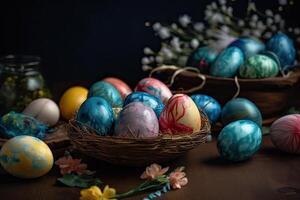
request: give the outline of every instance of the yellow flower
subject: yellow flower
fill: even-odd
[[[81,190],[80,194],[81,194],[80,200],[113,200],[115,200],[111,198],[116,195],[116,190],[113,188],[111,188],[107,185],[106,185],[103,191],[103,194],[99,187],[95,186],[89,187],[91,188]]]

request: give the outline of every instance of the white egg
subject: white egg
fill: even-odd
[[[53,126],[58,122],[60,115],[59,107],[58,106],[53,100],[46,98],[40,98],[33,101],[24,109],[23,114],[29,115],[35,118],[41,122],[49,126]]]

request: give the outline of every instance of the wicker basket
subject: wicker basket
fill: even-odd
[[[186,92],[190,94],[195,93],[201,93],[209,95],[215,98],[223,105],[235,96],[239,86],[239,97],[244,97],[254,102],[258,107],[262,113],[265,125],[271,123],[286,111],[293,103],[292,101],[298,93],[297,88],[298,90],[297,84],[300,77],[300,70],[297,70],[284,77],[277,77],[261,79],[239,79],[215,77],[207,75],[201,75],[194,71],[182,70],[178,73],[178,68],[172,67],[170,69],[164,70],[157,70],[152,76],[159,79],[167,84],[173,82],[170,86],[173,91],[178,91],[182,93]],[[177,73],[176,77],[174,79],[174,73]]]
[[[206,137],[210,132],[210,125],[207,118],[204,114],[202,117],[202,127],[199,133],[188,135],[164,135],[160,134],[158,137],[152,138],[129,138],[110,136],[100,136],[90,129],[86,127],[78,126],[76,121],[69,121],[69,137],[75,149],[84,154],[95,158],[112,164],[132,166],[145,166],[155,162],[162,163],[173,159],[196,147],[200,144],[206,142]]]

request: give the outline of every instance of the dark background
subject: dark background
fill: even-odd
[[[195,21],[202,20],[204,8],[210,1],[205,0],[189,1],[152,1],[134,0],[128,1],[116,0],[80,1],[76,0],[58,1],[47,1],[1,1],[0,6],[0,55],[13,54],[32,54],[41,56],[43,60],[42,70],[49,84],[64,80],[87,80],[94,81],[109,75],[121,78],[133,85],[146,74],[142,71],[140,61],[143,54],[143,47],[147,45],[155,48],[159,48],[159,39],[155,37],[151,28],[144,27],[145,21],[153,22],[157,21],[170,22],[177,21],[178,16],[186,13],[192,16]],[[291,24],[299,24],[297,15],[299,2],[294,1],[295,5],[291,7],[286,19]],[[237,6],[233,9],[240,14],[245,12],[246,0],[235,0]],[[258,1],[257,5],[262,8],[273,7],[278,4],[276,0]]]

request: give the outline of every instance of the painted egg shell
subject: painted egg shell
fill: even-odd
[[[291,69],[294,65],[294,64],[296,57],[296,51],[292,40],[286,35],[282,33],[276,33],[267,43],[267,50],[274,52],[277,55],[281,65],[281,67],[283,70],[287,70]]]
[[[3,146],[0,152],[0,161],[3,168],[9,173],[14,176],[21,178],[36,178],[44,175],[50,171],[53,165],[53,156],[51,151],[47,145],[42,141],[37,138],[29,136],[17,136],[7,141]]]
[[[111,84],[118,90],[121,95],[123,100],[127,97],[126,96],[132,92],[131,88],[123,81],[117,78],[112,77],[108,77],[108,78],[103,79],[103,81]]]
[[[164,134],[190,134],[195,133],[200,131],[201,127],[201,116],[199,111],[196,105],[190,97],[186,95],[182,94],[177,94],[172,96],[161,113],[159,121],[160,127],[160,131]]]
[[[59,103],[59,107],[61,112],[61,114],[65,119],[69,120],[75,117],[75,115],[82,103],[87,99],[88,91],[86,88],[78,86],[74,86],[65,91],[61,98]]]
[[[231,161],[243,161],[248,159],[252,157],[259,149],[261,145],[262,141],[262,133],[260,128],[257,124],[252,121],[248,120],[239,120],[229,124],[223,128],[219,135],[217,139],[217,147],[220,154],[224,159]]]
[[[233,77],[237,74],[239,67],[243,64],[244,60],[244,56],[242,51],[239,48],[235,47],[229,47],[222,51],[216,59],[215,61],[210,68],[210,75],[220,77]]]
[[[196,94],[191,96],[192,100],[194,101],[198,108],[199,109],[204,111],[208,117],[211,123],[215,123],[219,118],[221,113],[221,107],[217,100],[209,96],[201,94]]]
[[[144,78],[138,83],[135,89],[135,91],[139,91],[148,93],[157,97],[161,99],[161,100],[164,104],[167,103],[167,102],[172,95],[171,91],[170,90],[165,84],[158,80],[153,78]]]
[[[225,125],[234,121],[239,120],[250,120],[256,122],[260,127],[262,124],[262,116],[259,110],[256,105],[247,99],[243,98],[236,98],[226,103],[222,110],[221,114],[221,118],[223,125]]]
[[[124,106],[128,105],[129,103],[136,102],[140,102],[144,104],[144,105],[149,107],[153,109],[158,119],[164,107],[164,105],[160,99],[150,94],[143,92],[134,92],[127,96],[127,97],[124,102]]]
[[[132,102],[123,108],[115,125],[115,130],[114,134],[117,136],[124,137],[142,138],[153,137],[158,136],[159,132],[159,126],[157,118],[153,110],[142,103],[140,102]]]
[[[76,119],[79,122],[83,124],[96,130],[99,135],[108,135],[114,121],[114,116],[113,111],[111,106],[104,98],[100,97],[90,97],[82,104],[77,114]]]
[[[228,46],[233,47],[237,47],[241,49],[243,53],[245,58],[248,58],[257,54],[265,50],[265,45],[261,42],[257,40],[249,38],[241,38],[236,40]]]
[[[33,101],[24,109],[23,114],[25,114],[33,117],[39,121],[49,126],[53,126],[58,122],[60,114],[60,111],[57,104],[53,101],[51,99],[45,98],[40,98]]]
[[[298,114],[294,114],[292,115],[288,115],[281,118],[277,120],[271,125],[270,132],[270,136],[273,143],[277,148],[283,151],[290,153],[300,154],[300,115]]]
[[[218,54],[218,52],[212,48],[210,47],[204,46],[206,47],[201,47],[194,51],[189,57],[187,62],[187,66],[191,66],[199,68],[202,73],[208,73],[209,69],[209,67],[215,60]]]
[[[112,84],[102,81],[101,81],[94,83],[91,87],[88,94],[88,97],[101,97],[108,101],[111,105],[113,107],[122,107],[123,105],[123,100],[120,93],[119,92]]]
[[[267,56],[257,54],[247,59],[247,61],[240,67],[239,72],[240,76],[243,78],[259,78],[276,77],[279,72],[279,67],[275,61],[271,58]]]

